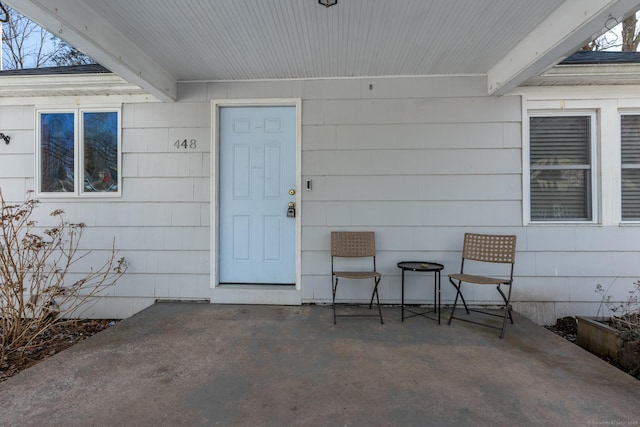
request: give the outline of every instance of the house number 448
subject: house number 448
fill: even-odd
[[[173,144],[178,150],[183,149],[196,149],[197,147],[197,143],[196,139],[185,139],[181,140],[179,139]]]

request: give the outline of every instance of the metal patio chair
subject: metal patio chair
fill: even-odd
[[[336,317],[376,317],[376,315],[342,314],[336,315],[336,295],[338,284],[340,279],[360,280],[367,279],[372,279],[374,284],[373,290],[369,307],[371,310],[374,297],[377,299],[378,313],[381,324],[384,324],[381,310],[378,290],[378,286],[381,279],[381,274],[376,269],[375,237],[374,232],[331,232],[331,256],[332,278],[332,303],[334,324],[336,324]],[[372,269],[361,271],[344,271],[335,269],[335,258],[366,258],[370,257],[372,260]]]
[[[493,235],[465,233],[464,240],[460,273],[454,274],[449,274],[449,281],[456,289],[456,296],[448,323],[450,325],[453,318],[501,330],[500,339],[504,336],[507,321],[507,317],[513,325],[512,309],[510,303],[516,247],[516,235]],[[504,313],[500,314],[477,309],[469,309],[462,292],[462,282],[471,284],[484,285],[495,285],[505,304]],[[490,324],[474,321],[467,318],[455,316],[455,311],[459,298],[462,302],[468,315],[472,311],[487,315],[503,317],[502,328]],[[499,273],[507,273],[501,278],[475,274],[469,274],[468,267],[480,268],[481,265],[486,265],[491,263],[508,264],[510,268],[506,268]],[[508,291],[506,295],[503,291],[502,286],[508,286]]]

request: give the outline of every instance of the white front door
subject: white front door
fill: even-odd
[[[221,107],[219,111],[220,170],[219,195],[219,283],[260,284],[295,284],[295,217],[287,217],[288,203],[296,201],[296,116],[295,107],[286,106],[244,107]]]

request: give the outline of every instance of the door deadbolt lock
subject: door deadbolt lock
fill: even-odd
[[[291,189],[288,191],[289,195],[293,195],[292,196],[296,194],[294,193],[296,193],[294,189]]]
[[[287,212],[287,217],[294,218],[295,218],[296,215],[295,204],[294,202],[289,202]]]

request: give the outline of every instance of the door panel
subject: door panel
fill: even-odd
[[[295,107],[223,107],[219,109],[220,127],[220,188],[219,283],[242,283],[295,284],[295,219],[286,216],[289,201],[295,202],[295,195],[289,195],[289,189],[295,189],[296,164],[295,131]]]

